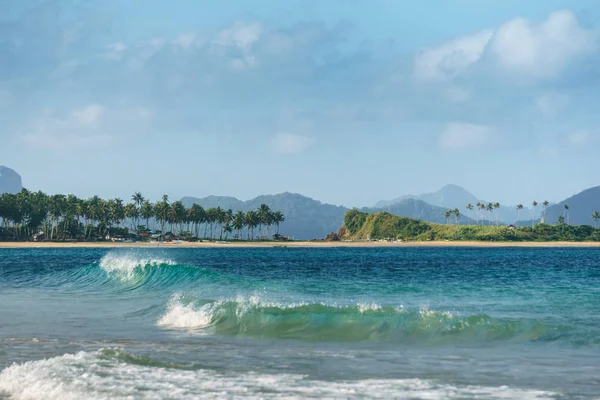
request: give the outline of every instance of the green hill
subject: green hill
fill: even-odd
[[[580,226],[539,224],[534,227],[521,227],[466,225],[436,224],[399,216],[384,212],[370,214],[356,210],[349,210],[344,217],[344,224],[339,232],[340,236],[345,239],[358,240],[386,240],[423,241],[446,240],[465,241],[469,240],[478,241],[600,241],[600,230],[587,225]]]
[[[195,203],[207,208],[220,206],[225,209],[240,210],[244,212],[257,209],[263,203],[268,205],[271,209],[281,211],[285,217],[285,222],[280,225],[280,232],[284,235],[288,235],[297,239],[306,239],[323,238],[329,233],[338,229],[343,220],[344,213],[349,209],[344,207],[326,204],[299,194],[286,192],[274,195],[262,195],[247,201],[242,201],[232,197],[209,196],[204,198],[185,197],[181,201],[188,207]]]
[[[558,219],[562,216],[568,224],[572,225],[589,224],[593,223],[591,217],[594,211],[600,211],[600,186],[596,186],[585,190],[555,205],[550,206],[547,210],[547,218],[546,222],[552,224],[557,223]],[[566,204],[569,208],[565,209]]]

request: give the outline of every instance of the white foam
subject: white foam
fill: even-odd
[[[359,303],[357,306],[360,313],[364,313],[370,311],[376,311],[381,309],[382,308],[379,304],[375,303]]]
[[[158,326],[175,329],[198,329],[208,327],[211,323],[214,310],[214,303],[210,304],[206,304],[199,309],[195,309],[192,304],[183,305],[181,301],[180,296],[176,296],[170,300],[166,314],[158,321]]]
[[[134,254],[126,254],[114,252],[106,254],[100,261],[100,267],[109,274],[117,277],[123,280],[130,280],[134,278],[136,269],[139,268],[143,271],[146,267],[158,267],[162,265],[176,265],[174,261],[167,259],[141,257]]]
[[[101,357],[100,353],[81,352],[74,355],[67,355],[40,361],[33,361],[9,367],[0,372],[0,395],[7,395],[16,400],[58,399],[62,400],[81,399],[152,399],[175,398],[179,399],[254,398],[298,399],[305,398],[353,398],[357,397],[371,399],[408,398],[433,399],[548,399],[554,397],[556,393],[507,387],[457,386],[418,379],[372,379],[353,381],[326,381],[309,379],[305,376],[292,374],[226,373],[204,370],[193,371],[133,365]]]

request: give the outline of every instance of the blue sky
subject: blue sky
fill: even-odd
[[[173,199],[184,196],[229,195],[244,199],[267,193],[298,192],[322,201],[349,206],[370,205],[381,199],[436,190],[447,182],[461,185],[483,199],[508,204],[546,199],[556,201],[600,182],[598,152],[600,141],[600,4],[594,0],[500,1],[462,0],[399,1],[393,0],[288,0],[176,1],[138,0],[38,1],[8,0],[0,15],[0,162],[19,171],[29,189],[126,198],[137,189],[154,199],[167,192]]]

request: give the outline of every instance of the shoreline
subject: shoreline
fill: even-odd
[[[226,243],[204,242],[162,243],[133,242],[135,243],[109,242],[0,242],[0,249],[9,248],[289,248],[293,247],[298,248],[384,248],[407,247],[469,247],[473,248],[490,247],[520,247],[551,248],[556,247],[587,248],[600,247],[600,242],[493,242],[471,241],[440,241],[418,242],[360,242],[356,241],[348,242],[326,242],[294,241],[292,242],[236,242]]]

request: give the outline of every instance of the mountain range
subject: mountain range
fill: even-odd
[[[337,232],[343,222],[345,214],[350,208],[324,203],[296,193],[285,192],[273,195],[262,195],[245,202],[234,197],[208,196],[203,198],[185,197],[181,201],[188,207],[195,203],[205,208],[220,207],[226,209],[246,211],[257,209],[263,203],[268,205],[271,209],[283,212],[286,219],[280,227],[280,232],[296,239],[305,239],[324,238],[329,232]],[[456,222],[453,214],[448,221],[445,216],[447,209],[460,209],[459,224],[473,223],[478,219],[489,220],[495,222],[497,217],[500,223],[510,224],[515,223],[522,225],[531,224],[532,208],[525,208],[518,214],[515,206],[502,206],[492,213],[466,210],[466,204],[487,203],[460,186],[454,185],[446,185],[436,192],[403,196],[390,200],[377,202],[373,207],[364,207],[359,211],[373,213],[383,211],[396,215],[434,223]],[[556,204],[551,204],[545,211],[540,203],[535,211],[536,220],[541,219],[550,224],[555,224],[562,215],[566,222],[574,225],[593,224],[591,216],[594,211],[600,211],[600,185],[583,191]],[[18,172],[0,165],[0,193],[16,193],[22,190],[22,181]]]
[[[22,179],[20,175],[15,171],[7,167],[0,165],[0,194],[7,193],[14,194],[19,192],[23,189],[22,183]]]
[[[431,205],[448,209],[458,208],[461,213],[468,214],[470,218],[475,219],[491,220],[496,223],[496,218],[501,221],[507,224],[513,224],[519,219],[525,220],[532,212],[531,208],[526,205],[519,213],[515,205],[502,205],[490,215],[487,211],[478,212],[476,205],[478,203],[486,204],[497,202],[490,199],[486,200],[477,197],[462,187],[457,185],[449,184],[435,192],[416,195],[406,195],[390,200],[381,201],[375,204],[374,208],[383,208],[400,202],[407,199],[416,199],[421,200]],[[474,210],[469,212],[465,209],[468,204],[474,205]]]
[[[299,194],[286,192],[281,194],[260,196],[245,202],[233,197],[210,196],[203,198],[186,197],[182,200],[187,207],[195,203],[205,208],[216,207],[229,208],[246,212],[257,208],[260,204],[265,203],[274,210],[278,210],[284,213],[286,220],[280,227],[281,233],[299,239],[324,238],[328,233],[337,231],[342,224],[344,215],[350,208],[323,203]],[[461,212],[459,224],[473,223],[479,219],[496,223],[496,212],[490,213],[483,211],[479,216],[477,210],[467,211],[466,204],[486,203],[460,186],[454,185],[447,185],[436,192],[412,196],[404,196],[391,200],[378,202],[374,207],[362,207],[359,211],[373,213],[385,211],[395,215],[436,223],[456,222],[453,215],[446,222],[445,211],[456,208]],[[600,209],[600,186],[586,190],[559,203],[550,205],[546,210],[545,221],[549,223],[556,223],[565,212],[564,205],[569,205],[565,218],[570,224],[592,224],[591,216],[593,212]],[[522,225],[531,224],[532,209],[526,207],[518,213],[515,206],[500,206],[497,217],[500,223],[509,224],[517,223]],[[541,201],[536,210],[536,221],[545,216]]]

